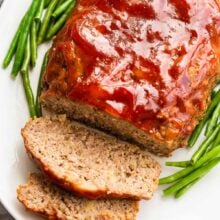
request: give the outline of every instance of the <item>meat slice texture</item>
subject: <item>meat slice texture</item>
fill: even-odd
[[[158,184],[158,180],[160,173],[160,165],[136,146],[119,140],[117,138],[110,136],[98,131],[84,126],[78,123],[67,121],[63,115],[52,119],[46,118],[41,118],[29,121],[22,131],[22,134],[27,152],[37,163],[46,176],[62,187],[82,196],[93,199],[102,198],[122,198],[145,199],[150,199],[157,188]]]
[[[151,0],[79,0],[75,9],[64,27],[57,35],[49,55],[49,62],[43,78],[43,85],[44,89],[41,99],[43,106],[59,113],[66,113],[69,117],[102,129],[145,147],[152,152],[159,155],[168,155],[177,148],[185,145],[188,137],[203,116],[210,101],[210,93],[220,73],[220,6],[219,1],[213,0]]]
[[[17,197],[20,202],[25,206],[25,208],[33,212],[43,215],[49,219],[64,220],[85,220],[89,219],[98,220],[135,220],[139,208],[137,207],[139,206],[137,201],[127,200],[115,200],[117,199],[109,200],[90,200],[83,198],[77,197],[53,184],[49,181],[41,174],[34,173],[29,176],[28,183],[20,186],[17,191]]]

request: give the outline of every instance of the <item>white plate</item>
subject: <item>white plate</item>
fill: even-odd
[[[0,151],[0,199],[3,204],[16,220],[33,220],[42,219],[35,215],[25,211],[21,204],[16,200],[16,189],[19,184],[26,182],[28,174],[36,168],[26,155],[20,134],[20,130],[28,119],[28,112],[20,76],[14,80],[10,78],[10,67],[6,70],[1,70],[0,77],[0,138],[1,142]],[[220,182],[219,165],[201,181],[194,186],[185,196],[178,200],[171,198],[164,198],[162,195],[162,187],[158,187],[160,188],[151,201],[142,202],[140,212],[138,219],[143,220],[205,220],[210,219],[215,220],[220,219],[219,214]],[[5,55],[12,37],[20,20],[31,1],[29,0],[6,0],[0,10],[0,61],[1,65]],[[31,81],[33,86],[33,90],[36,91],[37,82],[42,58],[48,46],[44,45],[40,49],[39,57],[37,66],[31,74]],[[171,160],[185,160],[194,152],[182,149],[177,151],[173,156]],[[175,171],[170,167],[170,169],[163,167],[163,176]],[[161,164],[168,159],[158,159]]]

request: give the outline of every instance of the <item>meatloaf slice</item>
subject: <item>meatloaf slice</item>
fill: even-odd
[[[75,122],[70,122],[61,116],[52,120],[48,118],[41,118],[29,121],[22,131],[25,146],[28,153],[40,166],[43,172],[56,183],[65,188],[79,194],[89,198],[122,198],[145,199],[150,199],[157,188],[160,172],[160,168],[159,164],[137,147],[128,143],[120,141],[116,138],[90,128],[88,128]]]
[[[89,200],[84,198],[80,198],[75,196],[70,193],[65,191],[54,185],[46,179],[40,174],[33,173],[30,176],[27,184],[20,186],[17,191],[17,197],[20,202],[29,210],[34,212],[45,216],[49,219],[70,220],[85,220],[89,219],[96,220],[135,220],[138,210],[138,202],[130,200]]]
[[[161,155],[168,155],[176,148],[183,146],[207,108],[210,100],[210,93],[219,74],[220,46],[220,8],[219,1],[213,0],[160,0],[139,0],[135,1],[127,0],[79,0],[77,6],[64,27],[57,36],[50,52],[48,65],[44,75],[43,82],[44,90],[41,99],[43,105],[59,113],[65,113],[70,117],[88,123],[146,147],[152,152]]]

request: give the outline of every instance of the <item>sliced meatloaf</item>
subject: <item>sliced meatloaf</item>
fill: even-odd
[[[59,113],[65,113],[70,117],[84,122],[112,133],[146,147],[152,152],[161,155],[168,155],[175,149],[185,144],[188,137],[196,126],[206,110],[210,100],[210,93],[219,74],[220,46],[220,2],[215,0],[150,0],[79,0],[77,6],[64,27],[57,36],[50,52],[48,65],[44,75],[43,82],[44,90],[41,99],[43,105]]]
[[[66,120],[61,116],[55,119],[41,118],[29,121],[26,125],[22,132],[25,146],[28,153],[38,164],[46,175],[57,184],[80,195],[90,198],[122,198],[145,199],[150,199],[157,188],[160,171],[160,165],[136,146],[130,144],[119,140],[116,138],[90,128],[83,126],[78,123]]]
[[[39,174],[34,173],[30,175],[30,176],[27,184],[20,186],[17,191],[17,197],[20,202],[24,205],[26,209],[45,216],[49,219],[60,220],[85,220],[89,219],[96,220],[135,220],[138,210],[138,202],[130,200],[89,200],[84,198],[80,198],[75,196],[70,193],[63,190],[49,182],[46,178]]]

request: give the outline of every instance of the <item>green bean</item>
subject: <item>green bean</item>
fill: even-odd
[[[216,125],[218,121],[218,118],[220,114],[220,103],[219,103],[214,111],[209,123],[208,124],[206,130],[206,136],[209,136],[213,130]]]
[[[220,162],[220,158],[216,158],[214,159],[205,165],[199,168],[193,172],[188,176],[184,178],[178,182],[173,185],[169,187],[163,191],[165,196],[167,196],[177,192],[181,189],[186,186],[190,183],[194,181],[199,178],[201,178],[207,174],[210,170]]]
[[[55,10],[54,11],[61,5],[68,0],[60,0],[56,6]]]
[[[20,30],[19,43],[17,48],[16,51],[14,64],[12,70],[12,76],[16,77],[18,73],[21,68],[22,63],[24,58],[25,49],[27,41],[28,35],[32,21],[40,2],[40,0],[33,0],[33,1],[27,14],[25,17],[24,22],[23,29]]]
[[[3,62],[3,68],[7,68],[11,61],[13,56],[15,53],[18,43],[18,41],[21,31],[24,27],[25,22],[24,22],[26,18],[27,15],[25,15],[20,23],[15,35],[14,36],[14,37],[10,45],[6,55]]]
[[[185,186],[183,188],[176,192],[175,197],[177,199],[184,195],[190,188],[191,190],[191,187],[195,185],[200,179],[199,177],[198,179],[197,179]]]
[[[208,120],[206,116],[199,122],[199,123],[196,127],[189,139],[188,143],[188,147],[193,147],[201,133],[201,132],[207,121]]]
[[[220,89],[215,96],[207,110],[206,115],[204,117],[197,126],[194,131],[190,138],[189,137],[188,146],[190,147],[194,146],[194,145],[196,142],[202,130],[210,116],[217,105],[219,104],[220,100]]]
[[[56,6],[56,7],[54,11],[64,3],[65,2],[69,0],[60,0]]]
[[[167,167],[168,166],[179,167],[183,167],[184,168],[190,166],[191,164],[192,166],[191,161],[180,161],[176,162],[167,162],[165,163]]]
[[[26,97],[28,104],[30,115],[33,118],[37,117],[36,116],[35,108],[34,103],[34,98],[32,89],[30,83],[29,75],[28,71],[22,71],[21,74],[24,88]]]
[[[52,0],[45,0],[44,4],[44,8],[47,8],[49,5],[51,1]]]
[[[213,144],[212,148],[214,148],[220,144],[220,133],[219,133]]]
[[[39,7],[34,18],[34,19],[37,23],[38,25],[41,21],[41,19],[43,12],[44,8],[45,0],[41,0]]]
[[[75,6],[75,0],[72,3],[71,7],[68,8],[65,12],[51,28],[50,28],[46,37],[47,40],[51,39],[55,34],[59,31],[66,21],[70,13]]]
[[[160,185],[164,184],[168,184],[176,181],[182,178],[187,176],[187,175],[195,170],[204,164],[213,159],[216,157],[220,156],[220,145],[218,145],[218,146],[212,149],[194,164],[194,165],[181,170],[178,172],[169,176],[165,177],[160,179],[159,183]]]
[[[213,100],[217,93],[216,89],[215,91],[214,89],[211,94],[211,100]]]
[[[37,93],[35,107],[37,116],[40,117],[42,115],[41,106],[39,100],[40,94],[41,96],[42,88],[42,80],[43,74],[46,68],[48,61],[48,57],[49,51],[45,54],[44,59],[42,65],[40,74],[38,84]]]
[[[29,75],[28,73],[30,61],[30,46],[28,41],[25,51],[25,53],[24,60],[21,71],[21,74],[26,97],[28,104],[30,115],[32,118],[36,117],[36,113],[35,109],[34,100],[33,92],[30,83]]]
[[[32,66],[35,66],[37,58],[37,24],[35,20],[33,20],[31,28],[30,36],[30,40],[31,44],[30,42],[31,52],[31,62]]]
[[[201,158],[201,156],[205,153],[207,149],[214,140],[219,132],[220,130],[220,123],[215,129],[211,135],[204,140],[204,141],[193,155],[191,159],[191,160],[193,164],[196,163],[197,160]]]
[[[59,0],[51,0],[50,4],[49,5],[45,15],[43,19],[41,27],[39,31],[39,32],[38,41],[37,39],[38,44],[41,44],[45,38],[46,33],[53,11],[55,8]]]
[[[61,5],[60,4],[58,8],[57,6],[57,9],[53,12],[52,16],[55,18],[59,17],[60,15],[68,9],[73,2],[75,0],[68,0],[64,1]]]
[[[21,69],[21,72],[25,72],[25,71],[27,72],[29,68],[31,57],[30,44],[30,40],[29,42],[30,38],[28,34],[28,39],[27,44],[25,48],[25,51],[24,58]]]
[[[216,106],[219,104],[220,100],[220,89],[216,94],[210,105],[207,110],[206,114],[207,116],[205,117],[208,117],[209,119],[209,117],[212,113]]]

